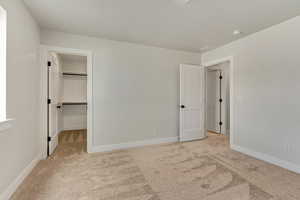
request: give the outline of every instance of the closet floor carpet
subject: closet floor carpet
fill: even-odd
[[[181,143],[175,143],[150,146],[106,153],[87,154],[85,151],[86,131],[77,132],[67,132],[60,135],[59,144],[53,156],[46,160],[40,161],[33,171],[25,180],[12,197],[13,200],[140,200],[300,200],[300,175],[291,172],[244,155],[229,149],[228,138],[210,133],[208,138],[200,141]]]

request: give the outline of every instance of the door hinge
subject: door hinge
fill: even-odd
[[[219,100],[220,103],[223,103],[221,102],[223,101],[221,97]]]
[[[51,99],[48,99],[48,104],[51,104]]]
[[[219,122],[219,125],[222,126],[224,124],[221,122]]]
[[[219,76],[220,81],[223,77],[221,76]]]
[[[48,141],[49,143],[52,139],[49,135],[48,137]]]
[[[47,64],[48,67],[51,67],[51,61],[48,61]]]

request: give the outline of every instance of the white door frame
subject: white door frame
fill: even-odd
[[[87,57],[87,101],[88,105],[87,114],[87,152],[91,154],[93,143],[92,145],[93,127],[93,74],[93,55],[92,51],[77,49],[65,48],[42,45],[41,44],[40,48],[41,78],[41,95],[40,100],[41,104],[40,129],[40,149],[42,154],[42,158],[45,159],[47,158],[47,136],[48,138],[47,131],[47,108],[48,104],[47,103],[48,99],[47,90],[47,72],[48,68],[47,64],[48,60],[48,53],[53,52],[65,54],[78,55]]]
[[[234,57],[232,56],[228,56],[230,57],[225,57],[220,59],[214,60],[204,63],[203,64],[203,65],[205,68],[219,64],[226,62],[229,62],[229,70],[230,88],[230,128],[229,132],[230,132],[229,138],[230,136],[230,146],[232,146],[234,141],[234,118],[235,114],[234,91]],[[205,107],[207,106],[205,102]],[[205,123],[206,125],[206,122]]]

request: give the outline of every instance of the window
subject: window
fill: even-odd
[[[0,122],[2,122],[6,120],[6,12],[0,5]]]

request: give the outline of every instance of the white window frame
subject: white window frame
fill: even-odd
[[[5,9],[0,6],[0,132],[2,132],[7,129],[11,127],[11,123],[9,123],[13,120],[7,119],[6,112],[6,62],[6,49],[7,51],[6,44],[7,24],[7,13]]]

